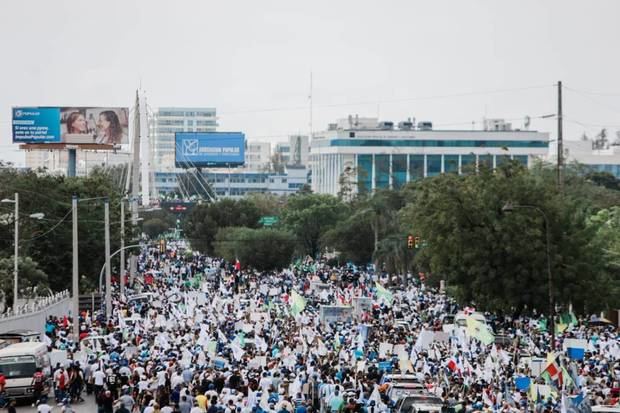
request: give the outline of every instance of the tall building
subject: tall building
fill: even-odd
[[[287,142],[277,143],[275,149],[274,153],[280,162],[284,165],[308,165],[309,151],[310,153],[309,144],[309,140],[308,136],[302,135],[289,135]]]
[[[161,107],[153,115],[152,121],[150,125],[150,135],[152,138],[152,166],[155,171],[171,171],[175,169],[175,145],[174,140],[176,132],[212,132],[216,130],[217,126],[216,108],[195,108]]]
[[[289,161],[288,164],[293,165],[308,165],[309,151],[310,151],[309,144],[309,137],[304,135],[290,135],[288,140],[290,151]]]
[[[529,166],[535,157],[543,157],[547,154],[549,145],[549,134],[535,131],[512,130],[511,125],[500,120],[485,123],[487,130],[434,130],[431,122],[419,122],[416,126],[412,120],[402,121],[395,126],[393,122],[380,122],[375,118],[350,117],[329,125],[328,130],[314,135],[311,145],[310,162],[312,173],[312,188],[314,192],[337,195],[345,184],[353,191],[372,191],[383,188],[398,188],[413,180],[445,173],[461,173],[478,164],[484,164],[495,167],[510,158]]]
[[[285,165],[290,163],[291,157],[291,147],[288,142],[284,143],[281,142],[276,144],[274,152],[275,157],[281,164]]]
[[[244,169],[252,171],[261,171],[268,170],[271,159],[271,143],[267,142],[249,141],[246,143],[245,158],[245,162]]]

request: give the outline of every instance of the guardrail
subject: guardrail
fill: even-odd
[[[63,291],[46,297],[41,297],[37,298],[33,301],[17,307],[16,309],[10,308],[5,312],[0,315],[0,321],[4,319],[11,318],[16,316],[32,314],[40,311],[50,306],[68,298],[70,298],[70,294],[68,290]]]

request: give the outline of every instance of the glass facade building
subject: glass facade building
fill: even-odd
[[[506,162],[515,161],[527,166],[531,165],[534,158],[542,158],[548,153],[549,137],[548,133],[504,129],[498,130],[456,131],[444,130],[388,129],[367,127],[363,129],[339,127],[334,124],[329,130],[315,135],[311,144],[310,163],[313,175],[312,188],[315,192],[337,195],[345,181],[359,192],[402,187],[408,182],[447,173],[462,174],[469,173],[482,164],[493,169]]]

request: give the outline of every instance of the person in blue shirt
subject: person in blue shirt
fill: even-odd
[[[295,413],[306,413],[308,412],[305,401],[303,401],[297,405],[295,409]]]

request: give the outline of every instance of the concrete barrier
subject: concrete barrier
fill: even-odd
[[[45,322],[50,315],[61,317],[69,314],[71,307],[71,298],[69,292],[66,290],[52,296],[39,298],[32,302],[18,307],[15,312],[9,311],[0,315],[0,333],[18,329],[37,331],[45,334]]]

